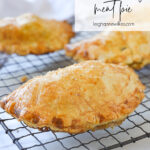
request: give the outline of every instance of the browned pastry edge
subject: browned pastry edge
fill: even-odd
[[[118,120],[114,121],[107,122],[100,124],[102,125],[96,125],[94,128],[92,124],[86,125],[89,126],[89,130],[88,128],[84,129],[79,129],[75,127],[73,126],[75,125],[69,126],[71,127],[64,128],[62,124],[63,124],[62,120],[58,118],[56,118],[56,122],[55,123],[57,124],[55,128],[49,127],[50,126],[41,127],[37,127],[36,124],[38,121],[39,120],[37,115],[31,115],[32,118],[29,118],[33,120],[31,121],[32,120],[27,121],[22,119],[18,119],[19,111],[17,110],[15,110],[15,112],[11,114],[14,117],[19,121],[22,121],[27,125],[32,128],[39,129],[41,131],[47,131],[51,130],[55,132],[68,132],[72,134],[81,133],[86,132],[88,130],[97,131],[95,130],[110,128],[108,127],[112,127],[112,128],[119,125],[125,120],[127,116],[125,116]],[[0,101],[0,104],[1,108],[5,109],[5,104],[8,102],[6,101]]]
[[[65,130],[65,128],[53,128],[46,126],[44,127],[38,127],[39,130],[42,131],[49,131],[51,130],[55,132],[70,132],[71,134],[82,133],[87,131],[88,129],[79,130],[77,128],[77,131],[75,127],[74,129],[73,126],[70,127]],[[127,116],[125,116],[120,119],[115,121],[111,121],[106,123],[103,123],[100,125],[95,126],[92,130],[93,131],[95,131],[101,129],[105,129],[110,127],[112,128],[119,125],[125,120]],[[38,128],[36,127],[37,126],[25,120],[19,120],[16,115],[17,115],[18,112],[16,111],[15,115],[14,113],[13,116],[14,117],[19,121],[22,121],[27,125],[32,128],[36,128],[34,129]],[[36,123],[38,120],[37,116],[33,116],[36,118],[32,118],[33,122],[33,123],[37,124]],[[4,105],[6,104],[0,102],[1,107],[4,109]],[[59,121],[57,121],[58,126],[61,126],[61,120]],[[90,130],[90,127],[89,129]]]
[[[105,129],[111,127],[112,128],[116,126],[120,126],[118,125],[122,124],[122,122],[127,118],[125,117],[121,119],[116,121],[113,121],[106,123],[96,126],[94,126],[96,127],[91,130],[94,131],[102,129]],[[41,131],[44,131],[42,132],[53,130],[51,131],[58,132],[66,132],[63,130],[61,131],[60,128],[56,129],[58,128],[52,129],[49,127],[43,127],[41,128],[37,128]],[[32,128],[35,128],[36,130],[36,126],[31,126],[33,125],[28,122],[24,121],[25,124]],[[76,132],[71,132],[71,134],[82,133],[87,131],[88,130],[83,130],[79,132],[74,131]],[[70,130],[72,130],[71,128]]]

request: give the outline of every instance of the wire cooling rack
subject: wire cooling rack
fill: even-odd
[[[17,145],[19,149],[23,150],[27,149],[44,150],[73,150],[86,150],[84,149],[93,150],[105,150],[117,148],[133,142],[133,143],[139,140],[150,136],[150,74],[150,66],[147,66],[141,70],[137,72],[139,75],[142,81],[146,86],[145,94],[146,94],[145,98],[138,108],[128,118],[119,126],[112,129],[99,130],[94,132],[90,131],[80,134],[71,134],[59,132],[51,132],[53,131],[44,132],[38,131],[40,130],[30,128],[22,122],[18,121],[8,114],[1,109],[0,110],[0,123],[3,128],[13,141],[13,143]],[[47,71],[56,69],[62,67],[67,66],[74,63],[73,60],[65,56],[63,49],[62,51],[37,56],[33,55],[24,56],[11,55],[8,60],[0,70],[0,99],[4,96],[11,92],[22,84],[21,77],[25,75],[30,79],[31,78],[38,75],[45,74]],[[85,32],[77,35],[73,40],[73,42],[77,41],[83,38],[92,35]]]

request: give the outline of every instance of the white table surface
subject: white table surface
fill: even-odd
[[[4,130],[0,125],[0,150],[18,150],[17,146],[14,144],[13,143],[9,136],[7,134],[6,135]],[[118,148],[114,150],[150,150],[150,138],[145,138],[145,139],[135,142],[137,143],[132,143],[123,147],[124,148]]]

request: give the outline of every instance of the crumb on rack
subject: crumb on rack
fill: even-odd
[[[21,78],[21,82],[26,82],[28,79],[28,77],[26,76],[22,76]]]

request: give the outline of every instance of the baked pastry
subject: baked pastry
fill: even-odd
[[[45,75],[36,77],[30,80],[9,95],[3,98],[0,102],[0,106],[4,109],[10,114],[19,120],[25,122],[29,126],[34,128],[38,128],[42,130],[47,130],[60,131],[72,133],[77,133],[84,132],[88,130],[92,130],[101,129],[118,125],[131,113],[132,113],[142,100],[144,96],[144,87],[133,70],[125,66],[109,64],[102,63],[98,61],[87,61],[82,63],[81,63],[70,66],[63,69],[59,69],[56,71],[50,71]]]
[[[138,31],[140,32],[104,32],[97,35],[91,39],[82,41],[74,44],[68,45],[66,47],[66,54],[69,56],[73,57],[74,59],[78,61],[93,60],[99,60],[106,63],[112,63],[117,64],[128,65],[135,69],[140,69],[146,65],[150,63],[150,32],[142,32]]]
[[[42,54],[55,51],[61,49],[63,49],[65,44],[67,44],[74,35],[71,25],[64,21],[48,20],[39,18],[39,17],[32,14],[25,14],[16,18],[8,18],[0,20],[0,51],[2,51],[6,52],[10,54],[13,53],[17,53],[18,55],[37,54]]]

